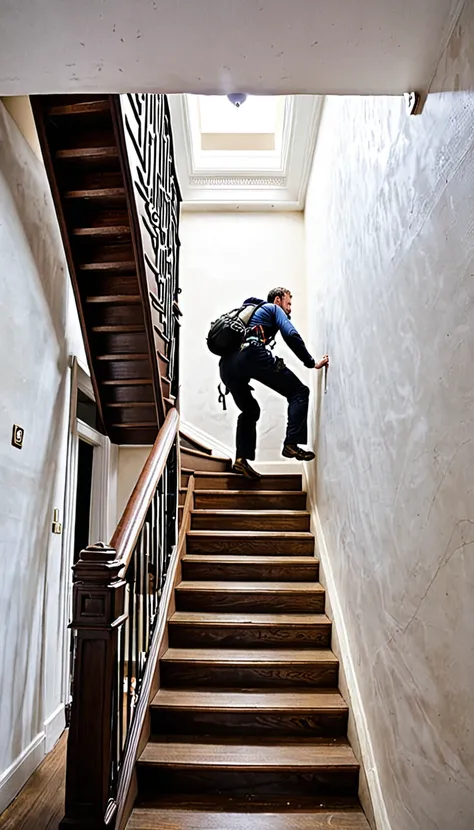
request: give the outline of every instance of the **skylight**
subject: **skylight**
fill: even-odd
[[[250,152],[274,151],[278,148],[283,122],[284,98],[276,96],[249,96],[243,105],[238,108],[231,103],[226,96],[196,96],[195,101],[198,117],[198,126],[200,137],[200,149],[204,151],[219,152],[252,151]]]

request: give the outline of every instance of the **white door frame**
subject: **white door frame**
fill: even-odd
[[[62,619],[63,623],[63,646],[62,699],[65,705],[70,701],[69,653],[70,649],[69,625],[72,608],[72,579],[71,570],[73,562],[79,451],[79,440],[85,441],[94,447],[92,471],[89,544],[101,541],[108,542],[115,530],[118,456],[118,447],[112,444],[110,439],[77,418],[77,405],[78,389],[95,402],[95,398],[88,368],[76,356],[70,358],[71,382],[70,409],[64,512],[64,522],[62,554],[61,595],[63,599]]]

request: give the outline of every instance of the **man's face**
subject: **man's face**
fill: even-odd
[[[278,297],[275,298],[275,304],[279,305],[287,315],[289,317],[291,313],[292,303],[292,296],[290,292],[284,294],[282,298]]]

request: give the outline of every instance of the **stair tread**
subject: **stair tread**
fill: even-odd
[[[245,556],[245,558],[238,554],[217,555],[193,554],[186,554],[181,561],[185,562],[215,564],[223,563],[248,565],[257,564],[261,564],[266,566],[273,565],[307,565],[314,566],[319,564],[319,561],[311,554],[304,556]]]
[[[92,188],[69,190],[64,193],[64,198],[70,199],[83,198],[87,199],[92,198],[108,198],[125,197],[125,188],[121,187],[101,188]]]
[[[205,624],[260,626],[265,625],[271,626],[286,625],[310,626],[331,623],[326,614],[318,614],[264,613],[254,612],[232,613],[184,611],[175,611],[169,621],[178,624],[190,624],[194,623]]]
[[[288,796],[282,804],[267,802],[261,806],[248,801],[242,802],[235,798],[230,799],[226,806],[221,805],[216,799],[203,800],[180,795],[178,804],[161,804],[160,802],[134,808],[127,826],[127,830],[210,830],[281,830],[367,830],[371,829],[360,806],[349,803],[345,806],[321,806],[321,798],[311,799],[311,805],[307,804],[302,809],[297,805],[293,806]]]
[[[267,473],[262,475],[262,479],[274,478],[275,479],[281,479],[288,478],[292,480],[296,480],[301,481],[303,477],[298,473]],[[200,471],[198,476],[207,477],[215,477],[213,476],[222,477],[241,478],[243,474],[235,473],[230,471],[226,473],[209,473],[205,471]]]
[[[224,767],[228,769],[282,769],[286,770],[319,768],[324,769],[332,768],[359,769],[359,763],[346,739],[329,739],[306,738],[304,743],[296,743],[292,740],[273,739],[245,740],[237,737],[206,742],[190,740],[149,741],[139,759],[139,764],[148,764],[169,767]]]
[[[244,531],[230,530],[212,530],[207,529],[203,530],[189,530],[187,535],[196,538],[201,538],[210,536],[217,537],[231,537],[236,539],[251,538],[279,539],[283,537],[288,538],[301,539],[314,538],[314,535],[309,531],[283,531],[285,530],[273,531],[245,530]],[[200,491],[201,494],[206,491]]]
[[[208,494],[217,495],[227,495],[231,496],[238,495],[244,495],[250,498],[256,495],[272,496],[289,496],[293,497],[307,494],[303,491],[299,490],[275,490],[253,489],[246,490],[232,489],[225,489],[221,490],[217,489],[200,489],[196,492],[199,496]],[[205,456],[208,458],[216,459],[216,456]],[[200,473],[195,473],[195,475],[200,475]],[[226,459],[218,459],[221,460],[228,460]]]
[[[301,663],[326,663],[338,665],[338,660],[334,653],[328,649],[247,649],[194,648],[188,649],[168,648],[160,661],[201,662],[208,662],[225,664],[252,663],[292,664]]]
[[[73,104],[61,105],[54,105],[48,108],[48,114],[53,116],[56,115],[73,115],[110,112],[110,104],[108,98],[104,99],[77,102]]]
[[[200,516],[233,517],[259,517],[263,516],[267,517],[278,516],[288,517],[301,516],[311,516],[308,510],[293,510],[289,509],[275,510],[270,510],[234,509],[206,509],[200,508],[198,509],[193,509],[192,513]],[[192,472],[183,468],[181,472]],[[200,493],[210,491],[202,491],[201,489]],[[274,493],[279,491],[270,491]],[[292,492],[299,492],[297,491],[289,491]]]
[[[199,581],[183,580],[176,588],[177,592],[192,591],[212,592],[221,591],[225,593],[235,593],[241,591],[245,593],[267,591],[274,594],[281,592],[308,593],[325,593],[324,587],[319,582],[288,582],[280,581],[270,582],[265,580],[259,581],[211,581],[205,580]],[[243,565],[247,561],[242,559]]]
[[[259,691],[249,690],[236,692],[195,689],[178,690],[160,689],[150,705],[154,707],[171,707],[177,709],[196,709],[229,711],[254,709],[259,710],[281,710],[285,711],[292,710],[306,711],[310,710],[327,711],[342,710],[347,711],[348,707],[338,690],[330,689],[319,690],[315,692],[301,691],[296,692],[268,691]]]

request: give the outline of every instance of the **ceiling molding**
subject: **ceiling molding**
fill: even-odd
[[[316,144],[324,97],[318,96],[290,96],[285,100],[281,145],[277,151],[247,152],[213,152],[200,150],[196,137],[198,133],[196,127],[197,101],[190,96],[177,95],[169,96],[178,176],[183,197],[182,210],[303,210],[307,186]]]

